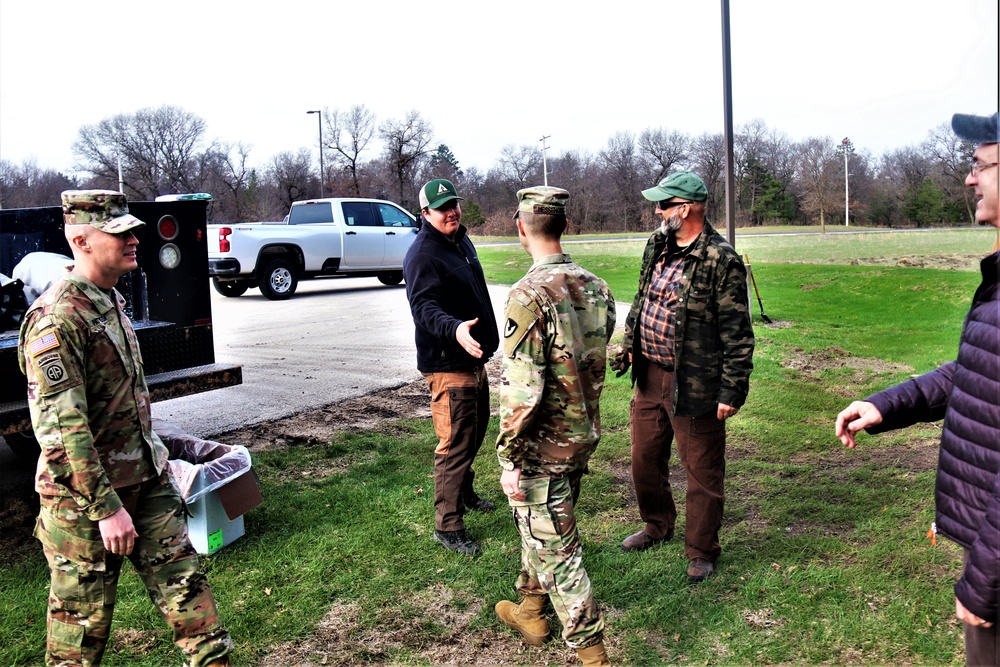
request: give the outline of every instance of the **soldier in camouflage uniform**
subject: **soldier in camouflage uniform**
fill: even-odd
[[[615,303],[605,282],[572,262],[562,251],[560,239],[566,224],[565,209],[568,192],[559,188],[540,186],[519,191],[516,218],[520,241],[535,261],[527,274],[511,290],[505,309],[503,370],[500,394],[500,433],[496,448],[502,471],[501,482],[522,539],[522,569],[516,586],[524,597],[519,605],[505,600],[495,605],[498,618],[534,645],[541,645],[550,635],[542,608],[548,595],[563,626],[563,638],[578,654],[585,665],[609,665],[602,639],[604,624],[582,561],[583,553],[574,512],[581,477],[600,439],[599,401],[605,379],[607,344],[615,325]]]
[[[132,230],[145,224],[129,213],[124,195],[114,191],[66,191],[62,195],[66,237],[74,256],[74,267],[37,299],[25,315],[19,339],[19,363],[28,380],[28,398],[34,432],[41,448],[35,487],[42,501],[35,532],[42,545],[51,573],[46,664],[62,666],[100,664],[109,637],[118,579],[124,557],[129,558],[191,665],[228,665],[232,642],[219,621],[214,597],[188,538],[184,506],[170,481],[165,446],[151,429],[150,403],[136,337],[115,286],[119,277],[136,268],[136,239]]]
[[[754,339],[749,313],[745,268],[737,252],[705,221],[706,186],[693,172],[683,171],[669,175],[656,186],[642,192],[646,199],[657,202],[657,211],[663,220],[661,228],[651,235],[643,255],[639,287],[626,321],[623,347],[611,364],[621,377],[631,364],[635,392],[631,405],[632,474],[644,529],[625,539],[622,546],[626,551],[640,551],[672,538],[677,513],[669,483],[670,442],[676,437],[679,456],[687,474],[685,553],[689,560],[688,579],[697,583],[713,573],[721,550],[718,534],[723,514],[726,430],[724,421],[737,413],[748,395]]]

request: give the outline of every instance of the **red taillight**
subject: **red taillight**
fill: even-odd
[[[228,236],[232,234],[232,229],[227,227],[221,227],[219,230],[219,239],[220,252],[230,252],[231,246]]]
[[[176,220],[171,216],[167,215],[162,217],[158,222],[157,227],[157,231],[161,238],[168,241],[176,238],[178,233],[178,225]]]

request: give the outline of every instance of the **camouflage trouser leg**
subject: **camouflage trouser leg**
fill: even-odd
[[[40,541],[50,569],[51,578],[47,619],[46,665],[62,667],[77,666],[87,667],[100,664],[109,637],[121,559],[107,563],[98,524],[80,515],[72,498],[43,498],[40,514],[36,523],[35,535]]]
[[[525,501],[510,501],[516,525],[522,537],[522,571],[518,577],[517,590],[527,594],[547,594],[563,626],[563,640],[572,648],[585,648],[600,641],[603,635],[604,621],[593,595],[591,584],[583,565],[583,551],[576,523],[571,485],[566,475],[552,478],[521,478],[521,489],[527,496]]]
[[[182,503],[165,476],[136,486],[118,490],[125,508],[130,514],[139,536],[129,557],[161,614],[173,629],[175,641],[193,666],[198,667],[231,652],[229,635],[220,625],[214,599],[189,540]],[[47,652],[47,663],[51,665],[93,665],[99,663],[109,636],[122,558],[105,552],[97,523],[79,514],[72,498],[44,499],[36,531],[50,565],[51,579]]]

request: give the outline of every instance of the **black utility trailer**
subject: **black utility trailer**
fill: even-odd
[[[240,365],[215,363],[206,231],[208,200],[187,200],[162,202],[129,202],[129,211],[147,224],[135,230],[138,241],[138,268],[120,279],[117,288],[126,300],[126,307],[137,334],[152,400],[157,401],[239,384],[243,381]],[[11,277],[14,267],[26,254],[39,251],[72,255],[63,233],[62,207],[48,207],[0,210],[0,273]],[[19,370],[17,358],[18,329],[0,331],[0,433],[15,451],[35,447],[26,397],[26,379]]]

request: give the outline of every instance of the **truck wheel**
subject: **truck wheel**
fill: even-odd
[[[212,280],[214,289],[220,294],[226,297],[238,297],[244,294],[249,289],[249,284],[242,281],[223,281],[214,276]]]
[[[403,273],[398,271],[393,272],[385,272],[377,274],[377,278],[383,285],[392,286],[399,285],[403,279]]]
[[[8,446],[20,460],[26,462],[37,461],[40,454],[40,447],[34,436],[33,431],[29,430],[24,432],[17,432],[3,436]]]
[[[269,263],[261,277],[259,286],[262,294],[269,300],[283,300],[292,296],[296,289],[298,280],[295,274],[295,270],[291,263],[283,259],[277,259]]]

